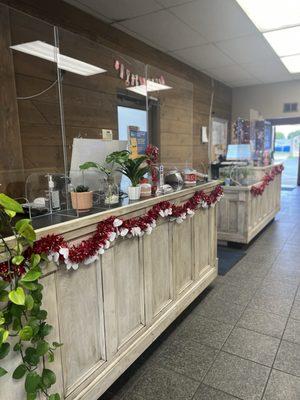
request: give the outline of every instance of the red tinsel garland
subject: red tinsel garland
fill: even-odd
[[[206,194],[202,191],[198,191],[187,201],[183,204],[179,206],[172,204],[168,201],[163,201],[153,206],[145,215],[125,220],[112,216],[102,221],[97,224],[96,232],[89,238],[76,245],[69,246],[63,236],[54,234],[46,236],[36,241],[31,249],[26,253],[26,258],[29,259],[32,252],[42,255],[46,255],[48,259],[57,263],[61,261],[65,263],[68,269],[72,268],[77,269],[80,263],[88,264],[92,262],[103,253],[118,236],[122,237],[129,236],[141,236],[145,234],[151,234],[152,230],[156,225],[156,221],[161,217],[169,217],[180,224],[188,215],[192,216],[196,208],[201,207],[206,208],[212,206],[221,199],[223,192],[222,186],[217,186],[210,194]],[[9,274],[8,262],[0,264],[0,275],[3,279],[10,280],[14,274]],[[14,272],[19,274],[22,270]]]
[[[281,174],[284,169],[284,165],[277,165],[272,168],[270,173],[266,173],[263,178],[262,182],[259,183],[252,186],[250,190],[252,195],[257,196],[262,195],[266,187],[275,179],[276,175],[277,175]]]

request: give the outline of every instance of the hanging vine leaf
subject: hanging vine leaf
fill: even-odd
[[[6,342],[4,344],[3,342],[1,346],[0,347],[0,359],[2,359],[7,356],[7,355],[9,352],[10,348],[10,344]]]
[[[14,304],[19,305],[24,305],[25,303],[25,295],[24,290],[20,287],[17,288],[17,289],[10,292],[9,292],[8,296],[9,298]]]
[[[12,375],[14,379],[20,379],[24,376],[27,371],[27,368],[25,364],[22,364],[20,365],[14,370],[13,375]]]
[[[0,193],[0,204],[3,208],[7,210],[14,211],[17,213],[23,213],[23,210],[21,205],[17,202],[11,198],[6,195],[2,193]]]
[[[36,392],[38,389],[41,382],[41,377],[35,372],[29,372],[26,377],[25,384],[25,389],[27,393],[36,393]]]
[[[5,195],[0,193],[0,229],[7,228],[12,232],[16,232],[15,237],[16,245],[10,250],[11,256],[7,266],[7,271],[4,282],[0,274],[0,301],[6,303],[0,314],[0,361],[10,353],[11,347],[9,335],[19,338],[18,342],[13,345],[13,351],[20,354],[21,363],[17,367],[12,374],[13,379],[19,380],[25,377],[25,388],[24,399],[33,400],[45,398],[49,400],[60,400],[59,393],[51,394],[47,390],[56,382],[56,377],[53,371],[43,368],[45,359],[51,356],[54,360],[54,352],[57,346],[52,346],[43,338],[51,332],[52,326],[46,323],[47,311],[41,308],[43,296],[43,286],[38,281],[42,274],[40,266],[42,257],[27,250],[28,246],[32,246],[36,236],[33,228],[29,219],[21,219],[13,227],[12,219],[16,214],[23,211],[19,204]],[[0,366],[0,377],[8,373],[4,368]],[[9,249],[4,240],[4,246],[0,250]],[[43,371],[41,377],[36,371]]]

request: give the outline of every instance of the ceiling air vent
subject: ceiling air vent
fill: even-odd
[[[298,103],[284,103],[283,108],[283,112],[287,113],[288,112],[297,112],[298,110]]]

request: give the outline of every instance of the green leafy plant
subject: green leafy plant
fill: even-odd
[[[13,351],[20,355],[20,363],[13,372],[12,376],[14,380],[25,379],[26,400],[34,400],[42,396],[50,400],[60,400],[59,393],[49,394],[51,387],[56,381],[55,373],[46,367],[46,359],[50,364],[54,359],[54,352],[62,344],[55,342],[49,343],[46,338],[54,328],[47,323],[47,311],[42,308],[43,286],[39,281],[42,275],[41,262],[47,259],[45,255],[41,256],[33,252],[33,244],[36,238],[35,232],[29,219],[21,219],[14,223],[14,216],[23,212],[21,205],[4,194],[0,193],[0,239],[1,243],[0,256],[0,377],[5,375],[9,372],[1,366],[1,361]],[[9,229],[14,239],[12,247],[2,233],[4,229]]]
[[[84,163],[79,166],[80,170],[86,170],[92,168],[94,168],[100,171],[101,172],[106,173],[104,174],[108,177],[111,175],[112,171],[112,169],[105,167],[99,163],[89,161]]]
[[[89,187],[82,185],[78,185],[75,189],[74,191],[80,193],[85,192],[89,192]]]
[[[149,165],[143,166],[143,163],[149,158],[146,156],[141,156],[134,159],[130,158],[131,154],[129,151],[126,150],[114,152],[107,156],[106,162],[111,163],[115,163],[120,166],[116,169],[121,173],[129,178],[133,186],[137,186],[142,178],[146,173],[150,171]]]

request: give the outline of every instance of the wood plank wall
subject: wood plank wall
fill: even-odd
[[[208,125],[212,86],[211,78],[171,57],[61,1],[41,2],[37,0],[2,0],[2,3],[65,29],[60,31],[61,44],[66,54],[69,50],[72,57],[82,59],[97,65],[99,60],[99,45],[108,46],[107,53],[101,56],[101,66],[109,70],[105,83],[100,75],[95,79],[75,77],[67,74],[64,78],[64,96],[66,119],[67,142],[70,155],[71,139],[79,134],[89,137],[99,137],[99,128],[111,128],[116,136],[117,128],[115,95],[116,87],[120,88],[120,81],[112,69],[111,60],[114,51],[124,53],[128,59],[135,62],[134,69],[142,68],[134,59],[150,64],[153,72],[164,75],[174,85],[173,95],[165,93],[159,95],[161,106],[161,134],[160,141],[162,161],[170,166],[176,165],[182,167],[187,159],[197,168],[208,161],[208,149],[206,144],[201,143],[200,127]],[[41,97],[29,102],[18,102],[19,107],[24,166],[29,171],[50,168],[60,170],[62,166],[62,151],[60,142],[59,114],[56,87]],[[55,67],[49,63],[38,59],[29,64],[24,62],[24,57],[21,53],[14,56],[16,75],[16,90],[19,95],[29,95],[34,91],[38,92],[55,80]],[[11,12],[12,39],[13,43],[41,38],[50,43],[53,39],[51,25],[40,23],[39,32],[35,32],[37,19],[32,27],[26,16]],[[215,90],[213,108],[213,115],[230,120],[231,112],[231,89],[218,82],[214,82]],[[78,36],[74,36],[70,32],[78,34],[82,37],[78,44]],[[99,118],[99,108],[104,111]],[[82,45],[86,46],[83,53]]]

